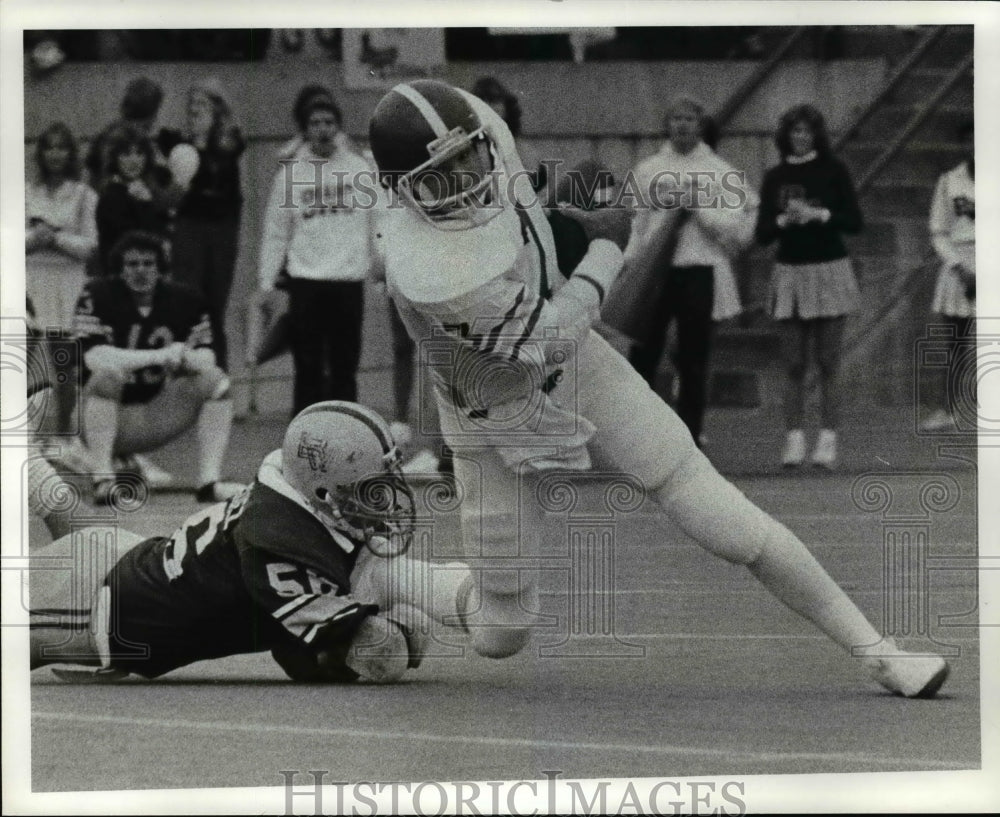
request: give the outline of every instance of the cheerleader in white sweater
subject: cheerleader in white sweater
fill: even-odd
[[[966,357],[959,353],[958,345],[973,341],[976,291],[975,228],[975,187],[974,128],[972,121],[960,126],[959,135],[967,154],[958,166],[941,175],[937,183],[932,202],[929,223],[932,244],[941,261],[931,309],[938,315],[941,322],[951,325],[954,329],[945,405],[934,412],[921,424],[924,431],[938,431],[953,427],[958,387],[964,382],[957,370]]]

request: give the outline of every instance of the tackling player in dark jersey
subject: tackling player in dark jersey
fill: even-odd
[[[198,501],[213,502],[233,496],[243,486],[220,482],[220,470],[233,420],[228,378],[218,366],[211,347],[212,335],[207,310],[197,292],[162,277],[167,265],[161,238],[135,230],[124,235],[110,252],[109,265],[114,277],[90,280],[79,298],[74,319],[74,332],[82,343],[85,377],[82,419],[85,439],[95,477],[95,499],[105,502],[113,486],[112,456],[143,453],[160,447],[196,424],[199,449]]]
[[[394,680],[419,663],[430,628],[428,616],[442,622],[459,623],[472,582],[468,569],[458,562],[435,566],[431,583],[430,566],[403,555],[412,534],[414,499],[399,470],[399,451],[381,417],[353,403],[326,402],[307,408],[289,426],[282,449],[266,457],[255,483],[236,496],[192,515],[170,536],[140,540],[132,534],[87,529],[34,554],[30,581],[32,668],[58,662],[101,665],[105,676],[132,673],[151,678],[199,660],[269,650],[290,676],[298,680]],[[55,559],[73,559],[75,573],[41,569]],[[86,604],[73,603],[74,588],[90,588]]]

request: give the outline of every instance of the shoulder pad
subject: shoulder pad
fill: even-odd
[[[467,293],[502,275],[513,266],[522,242],[517,214],[508,207],[503,213],[483,226],[468,230],[452,231],[441,230],[409,211],[395,211],[385,222],[386,278],[390,286],[410,302],[430,304],[443,302]]]

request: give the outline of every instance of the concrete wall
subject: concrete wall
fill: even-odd
[[[236,382],[242,382],[236,362],[242,358],[243,303],[254,286],[262,208],[273,176],[275,149],[294,133],[290,110],[299,87],[315,81],[331,86],[342,106],[347,131],[363,144],[370,114],[381,92],[345,89],[339,63],[299,61],[252,64],[69,64],[46,78],[25,78],[25,139],[30,142],[52,121],[63,120],[85,142],[117,116],[117,107],[127,82],[141,74],[157,79],[167,92],[159,123],[170,127],[182,124],[185,88],[204,75],[216,76],[229,94],[233,109],[250,140],[243,162],[245,202],[239,259],[229,314],[229,329]],[[701,98],[709,110],[718,109],[758,64],[750,62],[700,63],[486,63],[449,65],[441,78],[467,88],[482,75],[495,75],[519,95],[523,109],[524,141],[536,154],[575,162],[586,157],[599,158],[620,175],[658,147],[664,110],[672,97],[683,92]],[[750,182],[757,186],[765,168],[777,159],[771,140],[779,114],[792,104],[808,100],[820,105],[836,133],[881,85],[886,69],[882,59],[831,62],[793,61],[783,65],[747,100],[727,128],[719,150],[735,166],[746,170]],[[392,361],[386,298],[373,289],[368,294],[361,397],[383,411],[390,408],[388,367]],[[287,357],[266,366],[261,373],[280,382],[264,382],[260,397],[264,410],[282,409],[291,404],[284,378],[290,369]],[[237,396],[245,403],[247,393],[242,387]]]

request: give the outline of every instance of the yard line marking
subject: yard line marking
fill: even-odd
[[[256,724],[124,717],[120,716],[86,715],[77,713],[34,711],[32,719],[91,724],[106,724],[131,727],[151,727],[219,732],[276,733],[296,736],[311,735],[341,738],[355,738],[365,740],[410,741],[418,743],[470,744],[495,747],[537,749],[541,748],[606,752],[618,751],[639,754],[719,757],[769,762],[812,760],[823,761],[861,762],[874,765],[908,767],[930,767],[961,770],[979,768],[979,761],[947,761],[930,758],[895,758],[860,752],[807,753],[797,752],[743,752],[694,746],[625,744],[521,739],[493,737],[443,735],[413,732],[392,732],[276,724]]]

